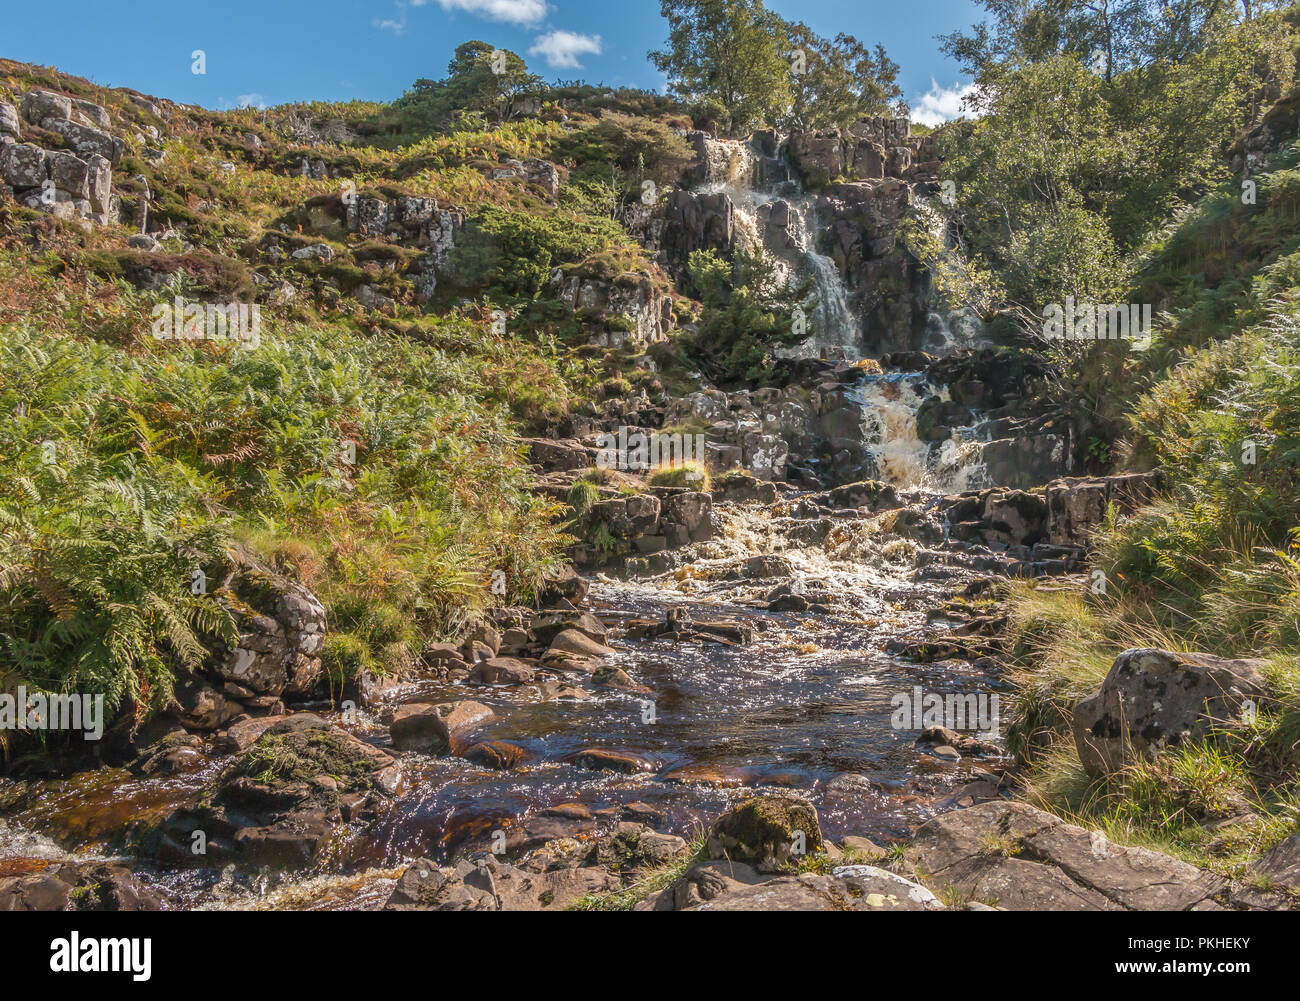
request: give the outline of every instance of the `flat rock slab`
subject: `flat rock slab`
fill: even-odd
[[[1026,804],[1009,802],[989,802],[941,815],[921,826],[909,855],[931,888],[955,888],[963,897],[1009,909],[1062,910],[1190,910],[1209,905],[1228,887],[1224,879],[1184,862],[1148,849],[1116,846],[1098,832],[1091,832]]]
[[[444,870],[425,860],[419,860],[406,870],[384,906],[384,910],[511,911],[554,911],[563,910],[589,894],[614,892],[622,885],[617,878],[600,868],[570,868],[541,873],[532,872],[493,860],[477,864],[466,861]]]
[[[866,865],[841,867],[830,874],[763,874],[750,865],[723,859],[708,861],[692,867],[683,878],[671,887],[652,896],[637,906],[639,910],[762,911],[823,911],[942,910],[943,904],[924,886],[887,871]]]

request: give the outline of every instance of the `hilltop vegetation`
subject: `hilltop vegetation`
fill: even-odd
[[[591,351],[584,327],[618,320],[602,311],[585,315],[556,302],[553,272],[670,287],[612,214],[646,176],[668,176],[687,156],[667,102],[645,95],[623,111],[582,110],[592,91],[560,89],[524,121],[490,114],[496,103],[468,95],[487,70],[482,43],[469,43],[438,86],[421,86],[394,104],[312,105],[218,113],[186,108],[8,61],[0,65],[0,98],[20,107],[28,90],[54,90],[100,105],[125,143],[114,188],[127,207],[147,196],[152,238],[128,242],[132,225],[79,227],[10,201],[0,206],[0,409],[13,417],[0,427],[0,655],[2,684],[107,693],[111,710],[131,709],[138,721],[169,701],[177,671],[197,671],[212,645],[231,639],[236,623],[227,605],[192,589],[196,570],[216,585],[229,575],[231,549],[247,552],[312,589],[326,606],[330,626],[322,661],[332,679],[401,669],[485,603],[528,601],[562,563],[564,510],[532,493],[519,436],[597,405],[600,384],[621,366],[618,349]],[[433,285],[427,250],[348,229],[348,204],[393,204],[404,197],[460,214],[450,282]],[[231,341],[159,340],[151,335],[154,306],[174,301],[257,301],[262,312],[258,350]],[[558,163],[568,173],[562,186],[508,169],[526,158]],[[60,143],[29,124],[23,139]],[[461,112],[452,123],[437,111],[450,100]],[[491,594],[490,582],[503,571],[507,593]]]

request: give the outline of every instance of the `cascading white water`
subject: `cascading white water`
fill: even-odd
[[[975,489],[983,485],[985,472],[981,457],[981,447],[972,428],[954,429],[951,437],[935,448],[920,438],[916,416],[925,397],[936,393],[919,373],[872,378],[864,382],[855,395],[863,410],[863,430],[868,452],[875,461],[880,479],[898,486],[939,491],[946,493]],[[943,398],[947,395],[944,389],[936,394]]]
[[[858,357],[858,321],[850,308],[848,292],[835,262],[817,251],[815,236],[818,226],[814,199],[790,183],[794,190],[783,196],[754,189],[755,155],[749,144],[741,141],[705,139],[706,181],[696,190],[701,193],[726,192],[734,208],[735,239],[738,246],[750,253],[763,253],[773,260],[782,276],[790,278],[795,264],[815,287],[810,338],[804,344],[781,353],[785,357],[816,357],[826,352],[847,357]],[[788,208],[789,220],[785,228],[788,246],[771,246],[759,213],[780,201]]]
[[[698,193],[725,193],[733,204],[735,244],[750,253],[765,253],[785,278],[807,277],[815,286],[811,337],[801,345],[780,351],[782,358],[831,357],[860,359],[861,322],[850,306],[849,294],[835,261],[817,250],[816,235],[820,229],[815,199],[793,182],[785,182],[780,192],[755,190],[756,156],[749,144],[742,141],[705,139],[706,177]],[[935,447],[920,438],[916,417],[924,398],[936,392],[919,373],[867,379],[854,394],[863,411],[863,440],[881,479],[901,487],[951,492],[982,486],[985,476],[980,444],[972,428],[954,429],[951,437]],[[957,314],[934,313],[928,318],[927,350],[940,353],[972,339],[979,322]],[[942,216],[922,202],[918,209],[933,226],[943,227]]]

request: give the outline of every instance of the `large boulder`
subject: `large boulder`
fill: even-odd
[[[305,868],[317,860],[347,821],[377,819],[401,783],[401,770],[392,756],[311,714],[302,712],[271,725],[242,755],[198,792],[191,803],[173,812],[140,837],[141,851],[161,862],[213,866],[234,862],[288,869]]]
[[[67,120],[45,120],[43,127],[58,133],[71,143],[78,155],[83,157],[89,154],[96,154],[105,158],[113,165],[117,165],[123,156],[124,145],[121,139],[97,128]]]
[[[39,187],[49,176],[46,160],[47,154],[42,148],[30,144],[12,143],[0,146],[0,180],[16,189]]]
[[[845,174],[846,162],[846,144],[837,130],[823,130],[815,132],[797,132],[790,137],[788,151],[791,162],[805,182],[811,186],[822,186]]]
[[[216,591],[216,597],[236,618],[239,637],[234,646],[218,645],[212,652],[207,669],[225,682],[232,682],[260,695],[306,696],[312,692],[323,671],[321,653],[326,631],[326,611],[317,597],[306,588],[245,555],[237,554],[235,568]]]
[[[713,539],[712,510],[712,497],[706,493],[688,491],[668,496],[664,499],[662,507],[664,520],[682,526],[691,541],[698,542]]]
[[[1268,697],[1269,689],[1259,660],[1229,660],[1202,653],[1182,653],[1153,649],[1130,649],[1117,656],[1099,691],[1074,706],[1072,728],[1080,759],[1088,773],[1098,775],[1117,770],[1135,757],[1152,757],[1164,749],[1203,740],[1216,731],[1241,725],[1246,704]]]
[[[46,90],[39,89],[28,92],[24,95],[21,106],[23,118],[32,125],[40,125],[49,120],[71,119],[72,113],[72,99],[67,96]]]

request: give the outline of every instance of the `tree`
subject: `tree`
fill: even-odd
[[[841,33],[833,41],[819,36],[803,23],[785,24],[792,75],[792,101],[790,110],[782,124],[791,129],[845,128],[864,116],[906,115],[907,109],[897,82],[899,66],[888,58],[882,46],[877,45],[874,52],[853,36]]]
[[[522,98],[532,95],[540,96],[543,87],[540,77],[530,73],[524,60],[512,51],[497,49],[484,41],[472,40],[458,45],[449,64],[447,77],[437,81],[426,79],[417,80],[412,90],[394,103],[394,111],[409,125],[431,130],[447,129],[459,116],[480,114],[499,123],[518,116],[523,103]]]
[[[765,8],[761,0],[661,0],[661,14],[669,23],[668,47],[648,53],[655,66],[668,75],[670,93],[694,109],[702,117],[715,117],[727,135],[743,134],[777,123],[787,112],[791,103],[791,70],[785,54],[788,50],[783,21]]]
[[[1179,207],[1224,178],[1223,148],[1239,130],[1257,120],[1262,96],[1277,96],[1295,75],[1290,30],[1274,13],[1239,22],[1233,3],[1174,0],[1158,8],[1145,0],[982,0],[995,22],[946,39],[945,46],[975,78],[969,101],[978,119],[945,130],[940,141],[945,154],[944,179],[954,184],[949,228],[970,265],[957,270],[994,277],[1006,296],[1004,304],[1026,319],[1065,295],[1101,297],[1122,291],[1130,255]]]

